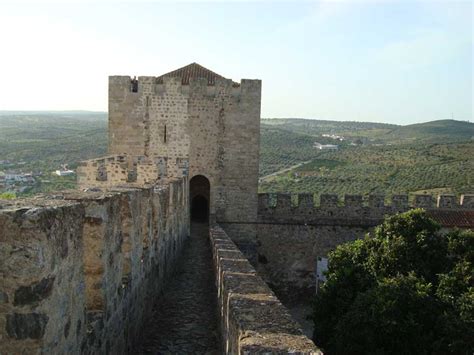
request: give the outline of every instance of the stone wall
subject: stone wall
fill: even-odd
[[[338,200],[337,195],[322,195],[317,206],[311,194],[301,194],[294,196],[287,194],[259,194],[259,208],[257,226],[257,270],[285,304],[306,302],[315,294],[316,280],[316,267],[318,257],[326,257],[328,252],[336,248],[339,244],[361,238],[384,220],[384,216],[406,211],[414,207],[422,207],[427,209],[428,213],[444,227],[467,227],[465,214],[474,210],[474,195],[464,195],[459,202],[453,195],[440,195],[436,201],[430,195],[420,195],[415,197],[412,205],[409,205],[408,195],[397,195],[392,197],[392,204],[385,205],[383,196],[369,196],[366,201],[359,195],[346,195],[343,202]]]
[[[220,226],[214,225],[210,230],[210,237],[213,254],[218,295],[218,303],[220,319],[223,353],[234,354],[321,354],[312,341],[304,336],[298,324],[293,320],[288,311],[280,302],[261,278],[257,275],[255,270]]]
[[[184,159],[189,160],[189,178],[199,175],[205,176],[210,182],[210,204],[209,208],[212,218],[222,222],[233,222],[248,223],[257,219],[257,198],[259,159],[261,81],[244,79],[237,83],[201,68],[216,77],[210,83],[207,78],[192,78],[184,83],[181,77],[171,77],[167,75],[161,77],[139,76],[136,93],[131,83],[132,79],[128,76],[109,76],[109,154],[126,154],[149,157],[152,161],[155,157],[166,157],[173,166],[177,160]],[[237,226],[228,232],[234,237],[234,231],[238,234],[248,236],[243,242],[248,244],[255,241],[256,228],[246,228],[244,234]],[[189,67],[198,67],[194,63]]]
[[[153,185],[159,183],[165,183],[170,179],[182,178],[188,175],[188,163],[187,159],[171,160],[166,157],[150,157],[122,154],[124,155],[115,155],[98,158],[80,162],[77,169],[77,184],[80,189],[95,187],[104,188],[109,188],[115,186],[136,186]]]
[[[69,192],[27,200],[1,201],[0,216],[0,340],[3,353],[125,353],[140,336],[140,325],[153,300],[162,290],[164,280],[171,272],[187,235],[189,226],[187,180],[182,179],[148,188],[120,188],[97,192]]]
[[[257,229],[258,237],[258,257],[257,270],[285,304],[290,304],[309,301],[315,293],[316,281],[315,275],[317,258],[321,256],[326,257],[328,252],[334,249],[337,245],[363,237],[369,231],[371,227],[341,226],[320,226],[300,225],[260,224]]]

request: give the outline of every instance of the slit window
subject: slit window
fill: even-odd
[[[168,126],[164,125],[164,131],[163,140],[165,144],[167,141],[167,127]]]
[[[137,91],[138,93],[138,81],[135,76],[134,79],[131,80],[131,91],[136,93]]]

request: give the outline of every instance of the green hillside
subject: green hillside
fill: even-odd
[[[405,144],[386,146],[363,146],[343,148],[334,152],[320,152],[312,161],[277,176],[263,179],[260,184],[260,192],[312,192],[318,195],[323,193],[352,194],[361,194],[378,193],[387,195],[407,193],[474,193],[474,142],[458,143]]]
[[[105,154],[107,141],[106,137],[107,117],[105,113],[93,114],[68,114],[41,114],[0,116],[0,160],[26,161],[26,167],[36,168],[43,163],[52,164],[60,164],[65,163],[74,165],[77,161]]]
[[[464,193],[473,192],[474,158],[473,123],[445,120],[407,126],[399,126],[381,123],[345,122],[297,119],[263,119],[261,125],[260,172],[260,190],[274,192],[355,193],[384,192],[388,194],[419,191]],[[77,112],[29,113],[0,112],[0,161],[9,160],[8,164],[0,165],[0,171],[12,170],[42,172],[41,183],[29,192],[33,193],[74,186],[74,177],[61,178],[50,174],[64,163],[74,169],[78,161],[106,154],[107,136],[107,113]],[[313,147],[314,142],[325,144],[336,144],[341,148],[337,151],[321,151]],[[336,135],[345,137],[342,141],[322,135]]]
[[[261,129],[260,166],[260,177],[305,161],[310,160],[315,157],[315,151],[313,147],[314,137],[307,135],[278,128],[268,127],[262,125]]]
[[[474,137],[474,123],[464,121],[446,120],[435,121],[398,127],[387,134],[386,139],[392,141],[400,140],[405,141],[414,141],[419,140],[435,142],[434,141],[440,142],[447,141],[468,140]]]
[[[466,121],[446,120],[441,120],[403,126],[390,124],[365,122],[345,121],[334,121],[299,119],[262,119],[262,129],[271,128],[277,128],[292,132],[318,137],[324,134],[332,134],[341,135],[350,140],[352,139],[363,138],[374,142],[385,143],[408,143],[416,140],[420,140],[432,142],[453,141],[465,141],[471,139],[474,135],[474,124]]]
[[[324,120],[302,119],[262,119],[262,127],[269,127],[278,128],[299,133],[318,136],[327,133],[327,134],[358,135],[364,132],[379,133],[387,133],[401,126],[383,123],[344,121],[332,121]]]
[[[54,191],[60,189],[75,187],[75,176],[59,177],[52,174],[54,170],[61,168],[61,165],[65,164],[74,169],[79,161],[105,154],[107,142],[107,114],[103,113],[78,112],[32,113],[13,113],[7,114],[3,112],[0,116],[0,161],[9,161],[9,164],[0,164],[0,171],[31,172],[42,175],[37,178],[38,184],[29,189],[28,193],[32,194],[45,191]]]

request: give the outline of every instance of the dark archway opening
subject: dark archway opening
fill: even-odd
[[[209,218],[210,200],[210,185],[209,180],[205,177],[201,175],[195,175],[190,181],[190,198],[191,208],[190,212],[191,220],[197,222],[208,222]]]
[[[200,195],[198,195],[193,198],[191,206],[191,217],[193,221],[204,222],[208,221],[209,215],[209,209],[208,202],[206,198]]]

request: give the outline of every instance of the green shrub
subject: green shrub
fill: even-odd
[[[314,341],[329,354],[428,354],[437,353],[470,354],[474,348],[474,232],[457,230],[443,236],[439,232],[439,226],[427,216],[423,210],[418,209],[390,217],[369,236],[364,239],[341,245],[330,253],[327,280],[315,298],[313,318],[315,327]]]

